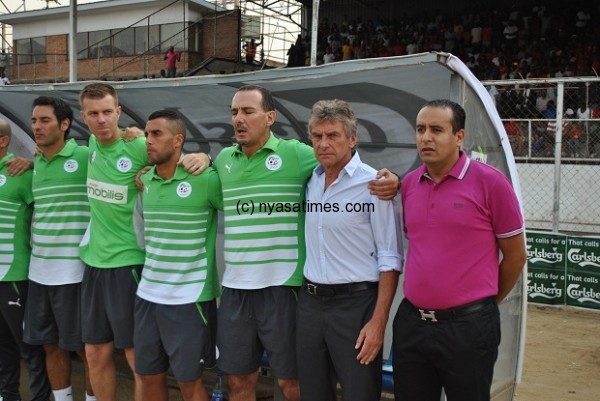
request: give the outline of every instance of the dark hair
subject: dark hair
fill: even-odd
[[[111,85],[104,83],[100,82],[98,83],[93,83],[86,85],[80,93],[79,98],[81,106],[83,104],[83,100],[87,98],[92,99],[102,99],[108,95],[113,97],[117,106],[118,104],[118,96],[116,91]]]
[[[175,134],[182,134],[185,140],[186,134],[186,126],[182,116],[177,110],[171,109],[164,109],[153,112],[148,118],[149,121],[157,119],[162,118],[168,121],[172,126],[173,130]]]
[[[422,108],[428,107],[439,108],[448,108],[452,110],[453,115],[451,123],[453,128],[453,133],[457,133],[459,130],[464,129],[465,125],[466,115],[465,110],[459,104],[447,99],[438,99],[427,102]]]
[[[73,120],[73,111],[69,104],[62,99],[57,97],[47,96],[40,96],[34,99],[32,107],[41,106],[51,106],[59,124],[60,125],[66,118],[69,122],[68,126],[64,134],[64,139],[66,140],[68,136]]]
[[[238,88],[237,92],[248,91],[257,91],[261,93],[262,99],[261,105],[264,111],[275,111],[275,103],[271,93],[269,90],[263,87],[255,85],[246,85]]]

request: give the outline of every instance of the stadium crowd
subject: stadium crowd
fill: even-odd
[[[474,7],[459,15],[453,15],[437,12],[427,15],[389,19],[364,20],[360,17],[350,21],[345,15],[340,22],[329,22],[328,18],[323,18],[318,29],[318,63],[325,63],[355,59],[408,55],[421,52],[438,51],[448,52],[460,57],[479,79],[484,80],[580,76],[597,75],[600,68],[600,52],[598,46],[600,39],[599,10],[589,5],[573,3],[567,10],[561,7],[516,5],[484,10],[483,6]],[[298,38],[288,51],[288,67],[309,65],[310,38],[306,36]]]

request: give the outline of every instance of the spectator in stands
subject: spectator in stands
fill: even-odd
[[[600,121],[591,121],[589,125],[589,137],[590,157],[596,157],[600,155]],[[592,109],[591,114],[591,119],[600,119],[600,103],[594,107],[589,106]]]
[[[5,74],[7,66],[8,66],[8,55],[7,55],[5,50],[3,48],[0,54],[0,75]]]
[[[0,86],[6,85],[10,85],[11,84],[10,80],[6,77],[4,73],[0,73]]]
[[[548,91],[547,89],[543,89],[538,92],[539,94],[537,98],[536,99],[535,106],[537,111],[541,114],[545,112],[548,106],[549,101],[551,100],[548,96]]]
[[[263,41],[263,37],[261,35],[261,41],[258,43],[256,43],[254,38],[251,38],[251,40],[246,42],[243,46],[243,48],[246,52],[246,63],[249,64],[253,64],[254,62],[258,46],[262,45]]]
[[[333,62],[337,60],[335,60],[335,55],[334,55],[330,46],[328,46],[325,53],[323,57],[323,60],[324,64],[328,64]]]
[[[167,78],[172,78],[176,77],[176,65],[177,61],[180,61],[181,53],[175,51],[172,45],[168,50],[163,59],[166,60],[165,66],[167,74]]]
[[[510,120],[504,122],[504,127],[509,139],[510,144],[512,149],[515,156],[524,156],[525,154],[524,149],[525,141],[525,137],[522,128],[522,123],[518,121]]]
[[[353,49],[351,45],[348,40],[349,39],[343,39],[342,43],[343,43],[341,50],[342,52],[342,61],[351,60],[353,57]]]
[[[567,145],[567,155],[570,157],[579,157],[584,156],[584,151],[583,132],[582,127],[578,121],[572,121],[571,119],[575,118],[575,112],[569,107],[565,112],[565,120],[563,123],[563,135],[567,141],[563,140]]]

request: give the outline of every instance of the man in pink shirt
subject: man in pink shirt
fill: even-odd
[[[406,175],[401,186],[404,215],[404,229],[408,239],[408,250],[405,268],[404,297],[394,320],[394,335],[393,368],[396,400],[439,401],[443,387],[449,401],[488,401],[500,339],[500,319],[497,305],[506,297],[520,276],[526,257],[523,219],[518,201],[510,182],[503,174],[491,166],[469,159],[461,149],[465,136],[465,112],[461,106],[448,100],[436,100],[427,103],[418,114],[416,124],[416,145],[424,165]]]

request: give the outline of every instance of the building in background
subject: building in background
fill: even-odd
[[[294,0],[257,1],[235,0],[129,0],[98,1],[81,0],[77,7],[77,34],[78,80],[103,79],[114,80],[159,77],[164,65],[164,54],[171,45],[182,55],[177,68],[179,75],[223,74],[285,65],[288,49],[302,31],[302,5]],[[69,7],[50,3],[48,8],[41,9],[43,2],[28,4],[24,1],[13,0],[14,11],[10,11],[8,2],[0,13],[0,39],[11,59],[7,71],[14,83],[64,82],[69,78],[68,36],[69,32]],[[245,56],[243,44],[252,39],[260,43],[255,61],[251,66],[240,62]]]

